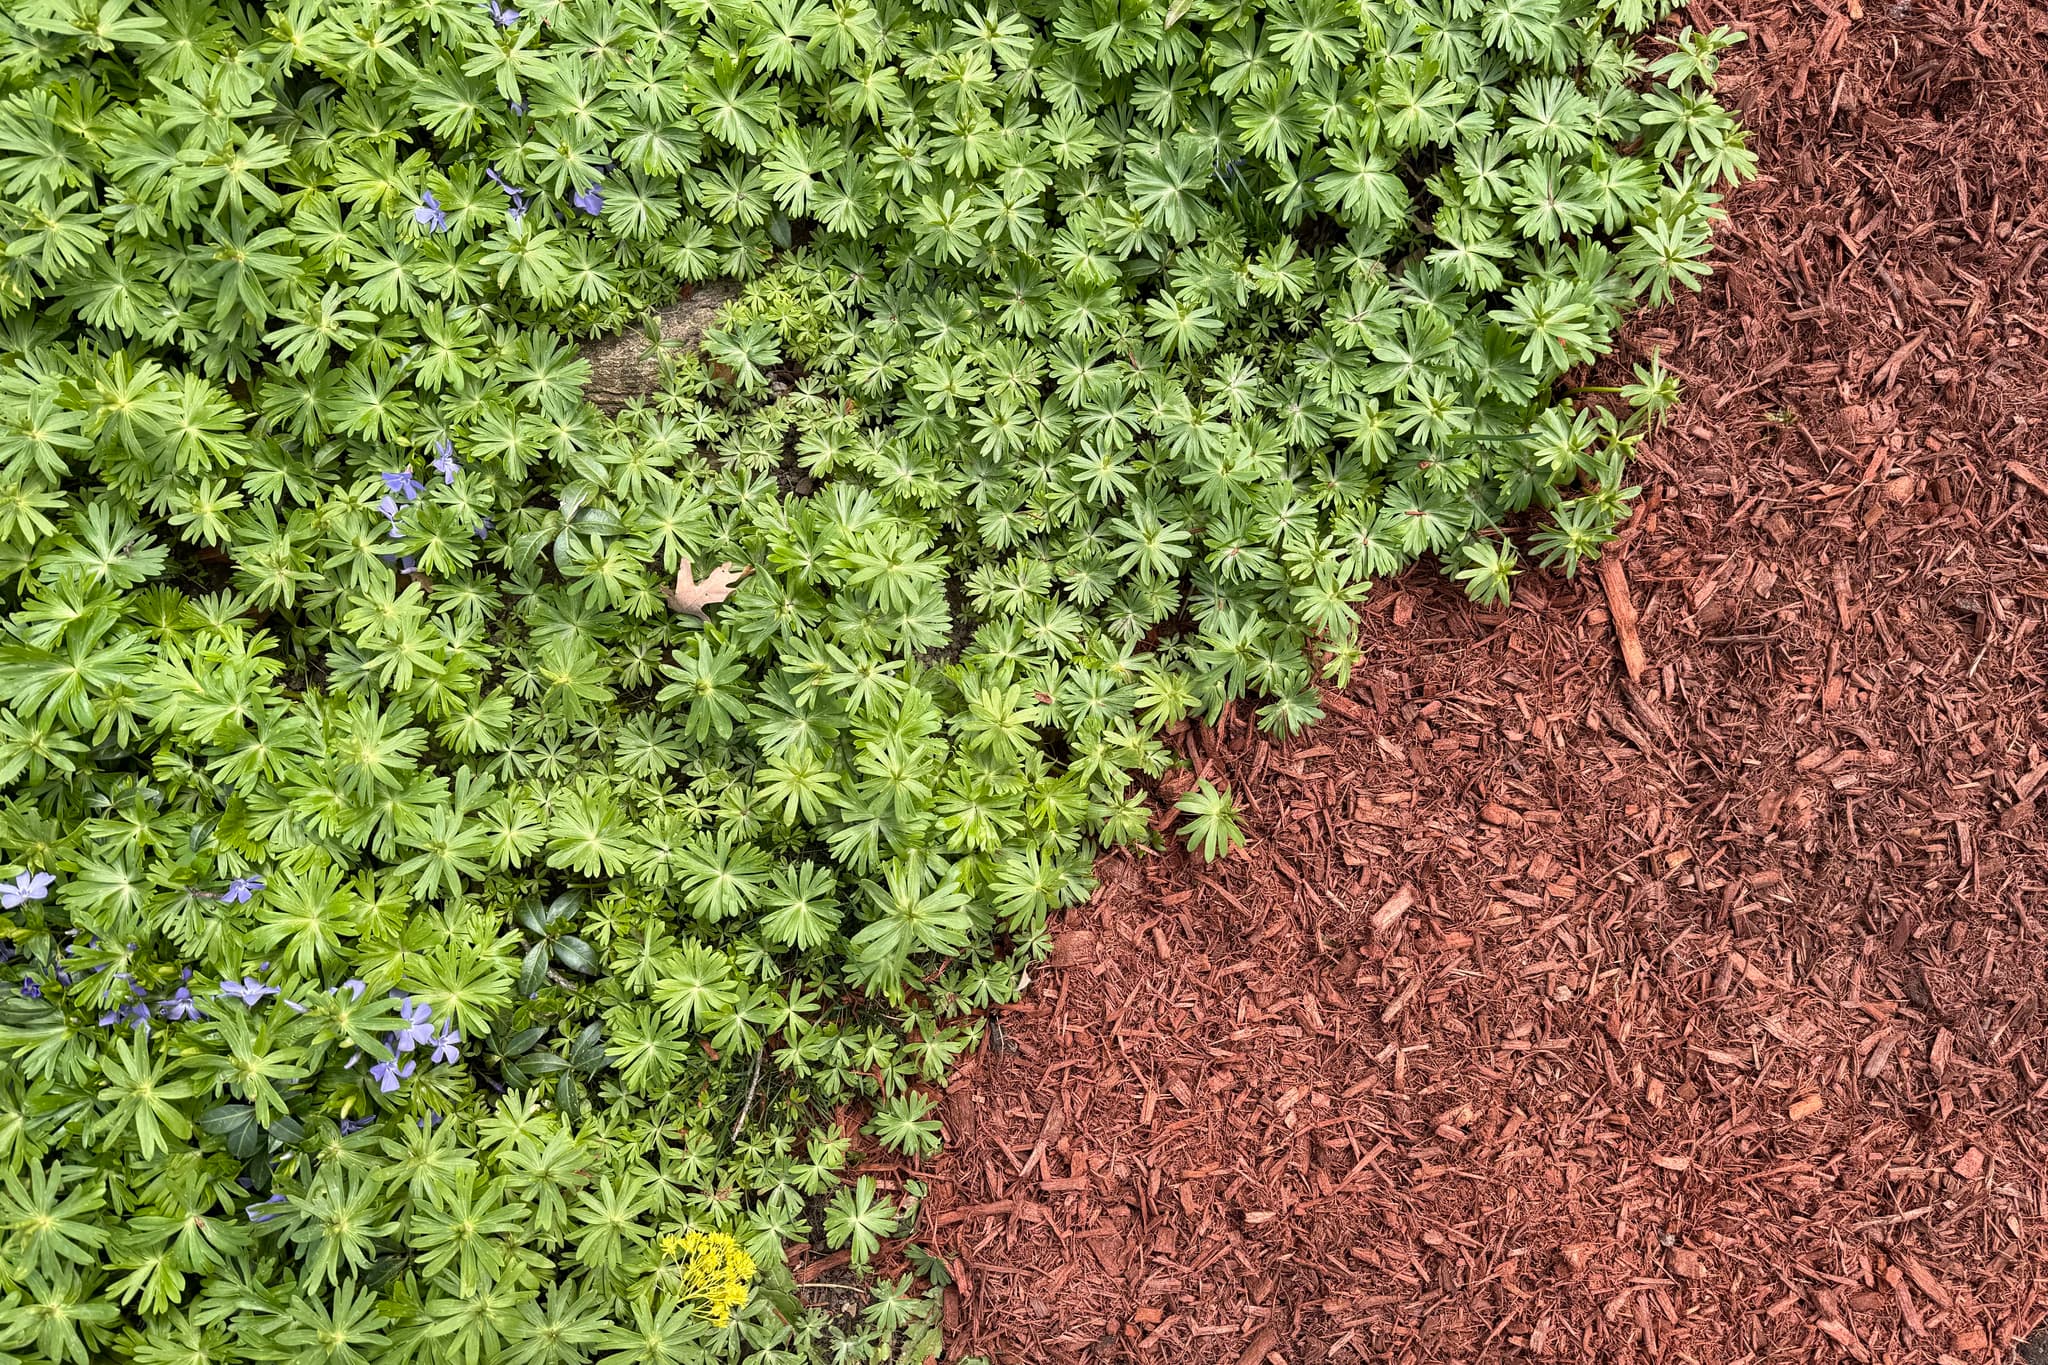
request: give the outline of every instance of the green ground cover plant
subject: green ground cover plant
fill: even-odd
[[[868,1284],[849,1314],[804,1312],[782,1262],[792,1241],[847,1249],[857,1269],[912,1223],[919,1190],[859,1173],[856,1134],[912,1157],[939,1145],[933,1088],[1047,949],[1047,915],[1086,896],[1100,845],[1158,838],[1142,781],[1170,767],[1165,732],[1249,696],[1272,731],[1300,731],[1356,662],[1356,606],[1374,580],[1432,558],[1480,600],[1502,600],[1526,556],[1574,572],[1627,510],[1626,455],[1676,389],[1653,364],[1609,407],[1562,388],[1636,305],[1698,283],[1720,190],[1753,166],[1711,84],[1728,32],[1645,37],[1663,12],[1644,0],[576,0],[22,1],[0,19],[0,1114],[0,1362],[671,1362],[922,1357],[933,1343],[928,1261]],[[692,280],[748,282],[700,352],[675,356],[662,391],[609,416],[584,403],[577,339],[635,326]],[[1181,798],[1178,836],[1213,858],[1240,841],[1228,795],[1204,783]]]

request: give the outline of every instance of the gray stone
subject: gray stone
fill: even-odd
[[[594,340],[584,345],[581,353],[591,368],[584,395],[599,408],[614,413],[632,398],[651,396],[660,386],[661,368],[656,344],[638,328],[619,335]],[[653,315],[660,334],[659,350],[692,350],[721,310],[740,291],[736,282],[719,280],[698,284],[672,305]]]

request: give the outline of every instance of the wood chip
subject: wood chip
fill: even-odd
[[[1639,635],[1639,620],[1631,598],[1624,568],[1619,558],[1611,554],[1602,557],[1598,562],[1598,572],[1608,606],[1610,618],[1627,673],[1631,681],[1640,682],[1648,668],[1648,660]]]
[[[1370,924],[1374,935],[1383,935],[1394,926],[1416,902],[1416,894],[1412,885],[1405,884],[1380,907],[1371,917]]]
[[[2004,466],[2007,473],[2042,495],[2048,496],[2048,480],[2028,466],[2016,460],[2009,460]]]

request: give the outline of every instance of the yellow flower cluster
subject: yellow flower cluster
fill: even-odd
[[[704,1317],[717,1326],[726,1326],[734,1311],[745,1305],[757,1264],[735,1239],[724,1233],[693,1230],[686,1233],[665,1235],[659,1240],[662,1253],[672,1262],[678,1285],[678,1295],[684,1302],[696,1304]]]

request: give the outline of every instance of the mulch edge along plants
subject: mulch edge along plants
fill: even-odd
[[[1929,51],[1905,7],[1757,37],[1831,124],[1877,114],[1849,54],[1925,90],[1869,186],[1939,160],[1957,206],[1854,191],[1837,161],[1776,175],[1814,190],[1797,237],[1734,239],[1735,329],[1692,307],[1648,324],[1579,391],[1558,388],[1635,310],[1698,283],[1721,191],[1751,177],[1744,133],[1710,94],[1726,28],[1666,32],[1649,4],[1056,3],[968,10],[789,3],[220,4],[29,0],[0,13],[0,592],[0,930],[0,1353],[46,1362],[284,1359],[448,1365],[883,1357],[1068,1355],[1679,1354],[1886,1350],[1890,1303],[1907,1350],[1989,1351],[2029,1318],[2036,968],[2025,843],[2046,764],[2015,727],[2031,700],[2031,456],[1988,443],[2034,419],[2032,326],[1983,282],[2032,268],[2034,87],[1955,86],[2035,28],[1970,11]],[[1599,608],[1536,567],[1587,562],[1636,503],[1627,459],[1676,397],[1667,352],[1706,399],[1647,461],[1649,496],[1598,571]],[[1048,917],[1086,898],[1096,849],[1154,836],[1169,854],[1104,862],[1104,890],[1054,952]],[[1367,585],[1430,558],[1489,611]],[[1787,369],[1758,359],[1808,322],[1852,349]],[[1933,787],[1902,775],[1949,724],[1969,737]],[[640,322],[687,354],[575,344]],[[1830,309],[1913,226],[1883,290]],[[936,1087],[981,1042],[984,1091]],[[1030,1007],[990,1018],[1049,953]],[[1939,430],[1911,394],[1948,384]],[[951,1263],[889,1240],[925,1228]],[[1778,1110],[1815,1144],[1787,1155]]]
[[[2048,285],[2048,9],[1897,3],[1692,8],[1685,17],[1752,33],[1722,77],[1763,161],[1759,182],[1733,196],[1706,292],[1634,323],[1620,357],[1658,349],[1688,385],[1676,426],[1643,447],[1645,500],[1617,554],[1625,607],[1595,580],[1525,582],[1507,611],[1480,612],[1427,582],[1385,584],[1368,604],[1367,661],[1318,729],[1288,744],[1257,734],[1240,713],[1177,740],[1194,770],[1237,791],[1251,847],[1211,867],[1180,854],[1106,858],[1103,891],[1057,925],[1053,963],[953,1081],[922,1223],[950,1266],[949,1346],[1000,1361],[1241,1361],[2003,1361],[2048,1312],[2048,870],[2041,807],[2048,802]],[[1646,668],[1630,680],[1615,636],[1614,607],[1635,612]]]

